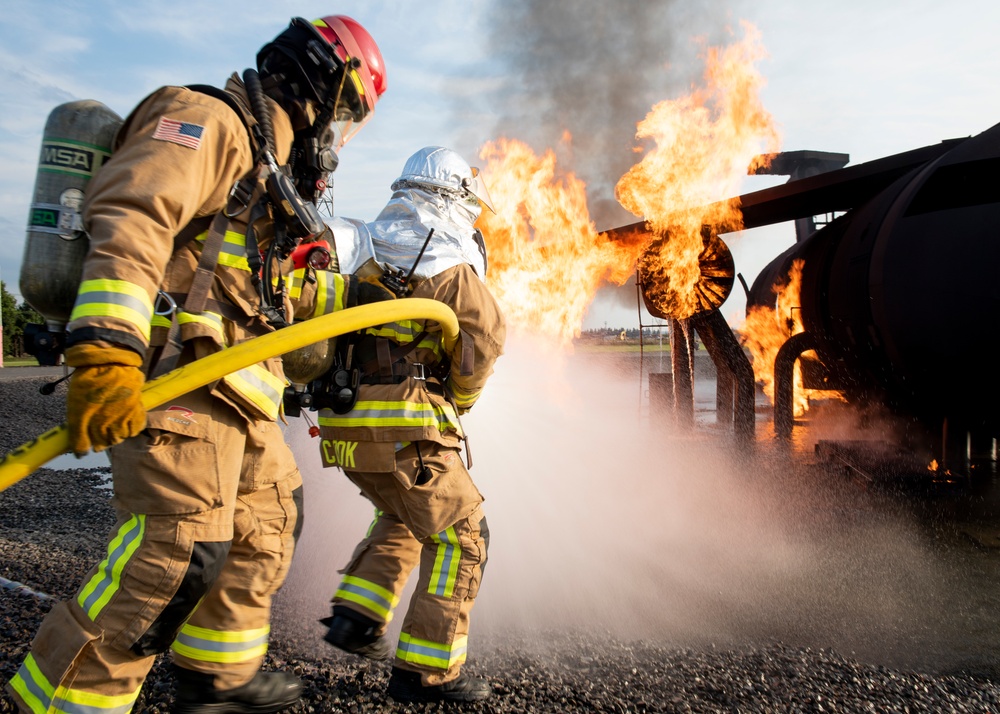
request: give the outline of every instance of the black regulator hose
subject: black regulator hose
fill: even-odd
[[[262,86],[261,80],[257,71],[251,68],[246,68],[243,73],[243,80],[246,87],[251,106],[251,110],[260,127],[262,133],[267,145],[266,149],[272,153],[275,149],[275,142],[270,113]]]

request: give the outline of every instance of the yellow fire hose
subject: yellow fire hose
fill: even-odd
[[[257,363],[330,338],[382,324],[403,320],[434,320],[441,326],[444,345],[449,350],[458,338],[459,330],[457,319],[450,307],[438,301],[422,298],[407,298],[368,304],[314,318],[250,340],[193,362],[146,383],[142,389],[142,401],[146,409],[153,408],[234,372]],[[22,479],[52,459],[69,450],[68,428],[63,424],[50,430],[6,455],[0,462],[0,491]]]

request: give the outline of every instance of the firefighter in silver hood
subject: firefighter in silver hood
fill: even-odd
[[[491,695],[487,681],[461,671],[466,655],[470,616],[486,561],[489,536],[480,493],[462,460],[461,445],[466,438],[459,417],[473,407],[502,352],[506,325],[498,305],[485,284],[487,253],[482,234],[474,225],[484,206],[493,210],[482,176],[454,151],[432,145],[411,155],[393,186],[392,198],[372,223],[337,218],[331,221],[341,270],[370,280],[403,275],[401,295],[440,300],[455,310],[461,337],[450,350],[443,345],[440,327],[432,321],[402,321],[368,329],[340,347],[348,355],[340,367],[357,375],[357,392],[319,412],[324,465],[339,466],[375,507],[374,521],[342,573],[325,639],[340,649],[374,659],[394,659],[387,693],[398,701],[475,701]],[[385,634],[410,572],[419,565],[419,574],[394,654]]]

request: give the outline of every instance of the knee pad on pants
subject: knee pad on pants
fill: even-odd
[[[131,648],[135,653],[143,656],[162,653],[168,649],[183,625],[202,599],[210,590],[219,576],[225,563],[231,546],[231,541],[224,542],[195,542],[187,570],[177,591],[147,630]]]
[[[486,518],[487,517],[483,516],[479,525],[481,536],[484,542],[484,548],[483,557],[480,567],[481,578],[484,574],[488,558],[490,534]]]
[[[301,485],[292,491],[292,498],[295,504],[297,511],[297,519],[293,531],[293,539],[296,545],[302,532],[304,524],[304,502],[303,487]]]

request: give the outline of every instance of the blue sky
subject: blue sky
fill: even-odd
[[[366,26],[382,48],[388,72],[388,90],[371,123],[344,149],[334,181],[338,213],[370,220],[389,196],[388,187],[409,154],[424,145],[448,145],[473,158],[480,145],[501,135],[528,140],[538,150],[568,127],[593,159],[605,146],[586,142],[612,132],[629,131],[654,102],[681,94],[700,74],[696,36],[723,43],[729,29],[746,19],[760,30],[768,56],[758,67],[767,80],[762,99],[782,130],[783,148],[849,152],[853,164],[950,138],[978,133],[1000,121],[1000,42],[1000,3],[968,0],[945,3],[923,0],[703,1],[489,0],[414,2],[375,0],[354,3],[106,0],[53,1],[23,3],[0,21],[0,276],[15,293],[42,129],[49,111],[60,103],[83,98],[98,99],[123,116],[150,91],[164,84],[222,83],[230,73],[251,65],[257,50],[296,16],[350,15]],[[749,279],[795,238],[790,224],[727,237],[739,270]],[[635,325],[634,292],[600,296],[584,326]],[[627,152],[570,167],[595,186],[618,179],[611,169],[631,160]],[[559,85],[583,103],[572,108],[538,89]],[[785,179],[748,177],[744,191],[758,190]],[[628,107],[609,101],[609,87],[626,88]],[[741,307],[735,293],[724,310],[729,317]],[[547,83],[548,72],[565,72],[568,79]],[[572,72],[574,66],[587,68],[590,76]]]

